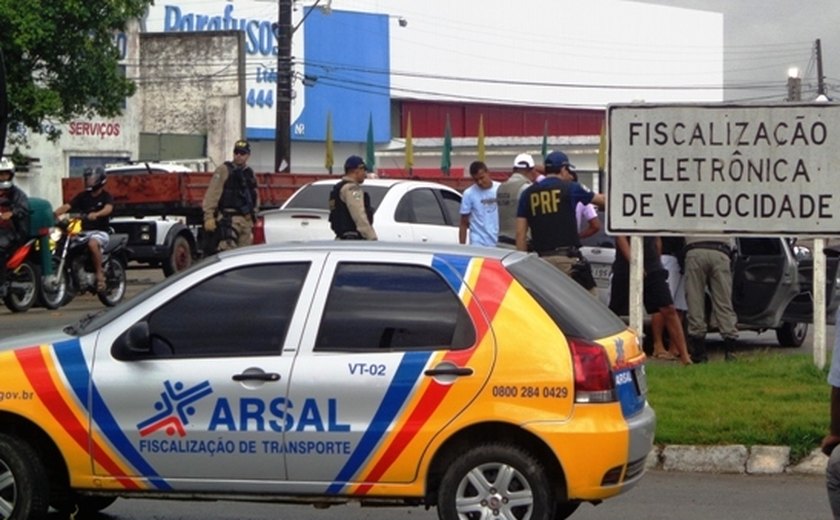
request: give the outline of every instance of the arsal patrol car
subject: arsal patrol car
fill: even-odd
[[[49,508],[87,513],[104,509],[117,498],[226,499],[286,501],[324,506],[359,500],[364,505],[436,506],[440,519],[491,518],[550,520],[569,517],[582,502],[597,502],[622,493],[641,481],[654,438],[655,415],[646,399],[645,356],[635,335],[622,321],[570,279],[534,255],[501,249],[458,246],[333,241],[243,248],[213,256],[113,308],[60,330],[5,340],[0,353],[0,518],[43,520]]]

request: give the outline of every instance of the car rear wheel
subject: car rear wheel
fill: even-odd
[[[776,335],[778,343],[783,347],[798,348],[802,346],[807,336],[809,325],[806,323],[800,323],[784,322],[781,327],[776,329]]]
[[[27,443],[7,434],[0,434],[0,518],[7,520],[40,520],[46,518],[49,498],[49,488],[47,474],[35,450]]]
[[[515,446],[491,443],[477,446],[465,452],[452,463],[445,473],[440,485],[438,496],[438,515],[441,520],[477,520],[487,518],[503,518],[511,520],[551,520],[555,514],[553,490],[545,468],[535,456]]]

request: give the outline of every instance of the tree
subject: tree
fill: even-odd
[[[116,44],[116,35],[125,30],[127,21],[141,17],[153,0],[28,0],[22,3],[18,0],[0,0],[0,25],[2,32],[0,47],[5,58],[10,135],[23,140],[25,129],[46,135],[52,140],[57,139],[61,132],[56,126],[77,117],[92,116],[112,117],[120,113],[126,98],[135,92],[135,84],[126,78],[118,66],[119,50]]]

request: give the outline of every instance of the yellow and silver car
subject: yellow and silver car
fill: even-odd
[[[332,241],[284,246],[255,246],[214,256],[111,309],[55,332],[3,341],[0,358],[0,519],[44,519],[48,507],[86,512],[103,509],[118,497],[227,498],[305,502],[321,506],[348,502],[436,506],[441,519],[503,518],[550,520],[569,517],[581,502],[599,502],[629,489],[642,478],[654,438],[655,414],[646,401],[645,357],[636,335],[601,303],[536,255],[491,248]]]

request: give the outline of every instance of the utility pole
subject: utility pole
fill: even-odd
[[[278,43],[277,70],[276,122],[274,172],[289,172],[291,163],[291,141],[290,130],[291,122],[292,80],[292,0],[278,0],[278,20],[275,30],[275,34]]]
[[[825,96],[825,84],[823,70],[823,65],[821,47],[821,40],[818,38],[815,43],[815,59],[817,67],[817,72],[818,94]]]

